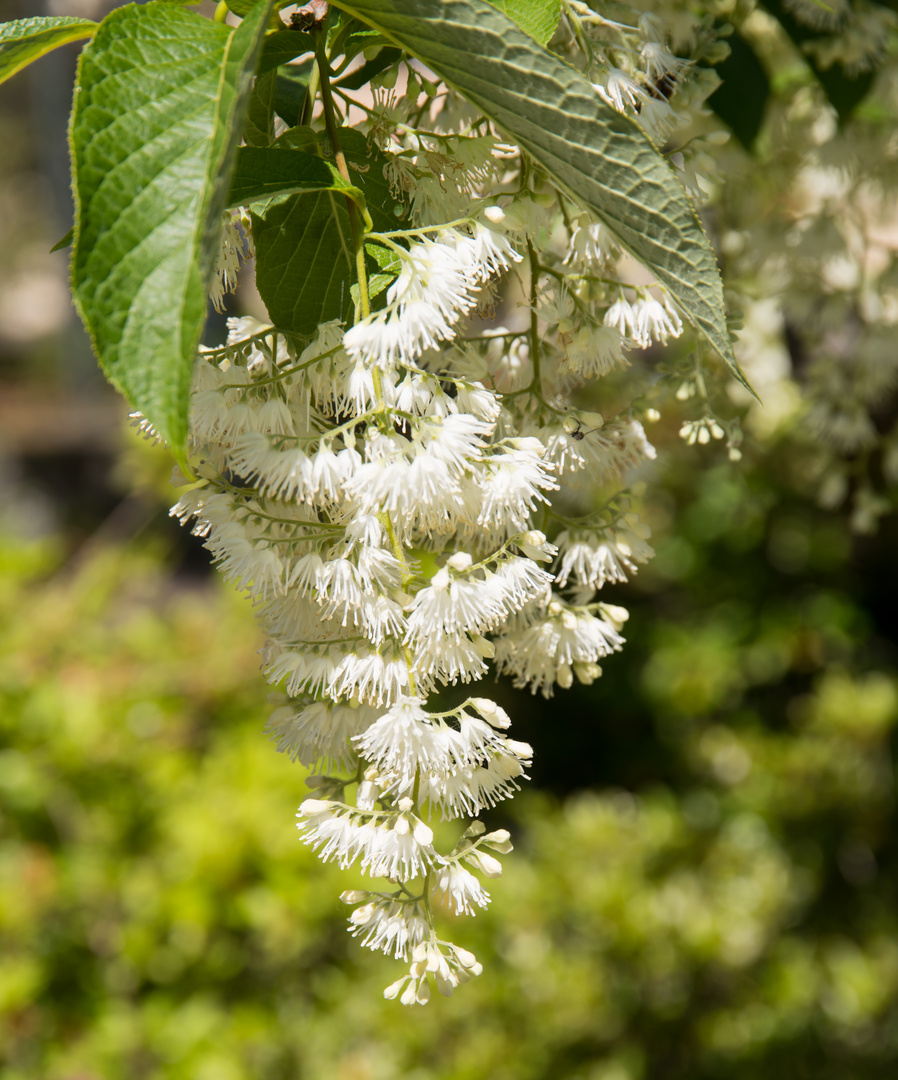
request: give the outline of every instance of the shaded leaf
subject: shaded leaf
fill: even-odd
[[[253,235],[256,251],[256,283],[272,322],[282,329],[306,336],[313,334],[318,324],[333,319],[348,319],[354,307],[350,286],[355,277],[351,229],[345,198],[339,192],[323,191],[304,195],[280,196],[252,206]],[[379,151],[369,148],[363,133],[342,127],[339,135],[353,181],[362,191],[376,231],[388,231],[396,227],[395,204],[382,170],[387,161]],[[326,138],[306,127],[285,133],[277,142],[281,146],[297,145],[308,151],[317,146],[320,156],[330,152]],[[320,165],[331,167],[324,159]]]
[[[274,140],[274,119],[276,92],[276,71],[270,71],[265,74],[256,76],[248,103],[246,121],[244,127],[244,137],[247,144],[252,147],[268,147]]]
[[[747,150],[751,149],[762,125],[770,88],[768,77],[750,44],[735,30],[727,40],[731,50],[728,57],[714,68],[723,82],[708,98],[708,103],[714,111],[732,130],[740,142]]]
[[[291,128],[299,124],[307,92],[313,59],[298,65],[290,65],[279,70],[276,79],[274,110]]]
[[[336,84],[346,89],[358,89],[366,85],[370,80],[400,59],[402,50],[389,46],[381,49],[376,56],[354,71],[336,80]]]
[[[72,279],[74,297],[106,375],[151,422],[183,463],[192,366],[206,317],[208,289],[220,241],[220,226],[255,65],[271,2],[262,2],[235,31],[166,2],[117,8],[105,19],[81,57],[71,133],[76,208]]]
[[[300,151],[273,147],[268,148],[242,147],[238,150],[237,162],[229,196],[229,206],[245,205],[277,195],[303,191],[345,190],[350,188],[334,166],[318,156]]]
[[[228,9],[241,18],[245,18],[251,14],[260,0],[227,0]],[[288,5],[292,0],[277,0],[273,5],[269,5],[272,9],[269,14],[267,24],[268,28],[278,30],[284,28],[284,23],[277,14],[277,10]],[[178,2],[185,2],[185,0],[178,0]]]
[[[304,32],[294,30],[284,29],[275,32],[266,38],[257,74],[261,75],[288,63],[301,55],[314,51],[312,39]]]
[[[319,323],[335,319],[346,319],[353,308],[349,288],[353,277],[354,265],[350,222],[344,198],[330,191],[300,196],[282,196],[252,207],[252,222],[256,259],[256,284],[271,319],[280,329],[307,336],[313,334]]]

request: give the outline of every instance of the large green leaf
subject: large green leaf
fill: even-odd
[[[91,37],[97,29],[97,22],[76,17],[60,16],[27,18],[0,24],[0,82],[7,80],[24,67],[56,48],[73,41]]]
[[[81,57],[71,127],[71,145],[76,206],[72,281],[75,300],[107,376],[151,422],[183,461],[192,365],[206,316],[208,289],[218,249],[221,213],[225,207],[253,71],[269,14],[270,0],[263,0],[235,31],[166,2],[122,7],[108,15]]]
[[[309,194],[276,197],[252,206],[253,234],[256,252],[256,284],[273,322],[280,328],[302,335],[311,335],[322,321],[349,318],[354,303],[349,287],[356,277],[350,221],[343,194],[336,191],[320,191]],[[387,231],[397,227],[396,205],[382,171],[387,159],[377,150],[368,147],[364,134],[346,127],[338,130],[352,180],[363,193],[376,230]],[[306,128],[285,133],[278,142],[285,149],[269,151],[292,156],[300,151],[290,149],[291,144],[307,150],[317,147],[322,154],[327,152],[326,138]],[[331,167],[322,159],[320,165],[330,171]],[[319,167],[318,174],[323,180],[324,172]],[[308,155],[302,152],[295,162]]]
[[[734,355],[726,324],[721,280],[714,253],[691,202],[671,168],[634,121],[606,106],[581,74],[536,43],[486,0],[334,0],[335,5],[363,20],[422,61],[506,131],[545,170],[555,184],[605,222],[623,245],[667,287],[681,308],[721,356],[736,377],[745,382]]]

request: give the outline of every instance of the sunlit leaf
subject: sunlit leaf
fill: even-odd
[[[553,183],[605,223],[623,245],[665,285],[682,310],[744,384],[726,325],[722,284],[714,253],[691,201],[666,161],[634,121],[606,106],[582,74],[539,45],[486,0],[335,0],[336,5],[372,26],[420,60],[500,126],[543,168]]]
[[[0,23],[0,82],[6,81],[24,67],[56,48],[70,42],[91,37],[97,29],[98,24],[94,21],[67,16],[29,18]]]
[[[182,460],[186,438],[189,389],[194,358],[206,316],[208,291],[219,243],[221,214],[225,207],[252,76],[271,2],[265,0],[234,30],[169,3],[130,5],[110,13],[81,57],[71,131],[76,210],[72,278],[74,297],[106,375],[151,422]]]

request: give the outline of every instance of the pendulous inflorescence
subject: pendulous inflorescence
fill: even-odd
[[[622,647],[626,610],[597,598],[604,584],[624,582],[652,555],[648,533],[626,494],[627,477],[654,456],[628,376],[629,355],[682,332],[681,318],[662,286],[626,284],[619,250],[607,227],[548,184],[523,153],[445,86],[426,83],[427,73],[403,63],[381,74],[357,124],[386,161],[385,177],[410,216],[396,232],[368,232],[364,242],[391,279],[370,304],[361,289],[352,323],[326,322],[305,342],[249,317],[232,320],[226,345],[201,350],[194,377],[190,438],[195,478],[171,512],[201,536],[224,576],[249,594],[266,637],[262,668],[280,695],[268,727],[279,749],[309,769],[310,795],[298,809],[299,836],[322,860],[369,875],[371,887],[344,892],[352,936],[409,966],[384,993],[407,1004],[427,1002],[433,985],[446,994],[482,970],[473,954],[440,936],[443,922],[484,909],[511,842],[507,830],[488,831],[478,816],[516,793],[531,763],[533,748],[509,736],[510,718],[478,685],[491,670],[541,695],[598,678],[603,660]],[[580,4],[567,9],[568,54],[590,72],[605,72],[597,91],[658,134],[676,127],[674,104],[641,88],[667,72],[688,86],[689,68],[669,52],[654,20],[611,25]],[[434,823],[457,822],[455,846],[437,845]],[[234,257],[221,258],[217,292],[233,283]],[[590,386],[597,378],[614,380],[606,409]],[[611,62],[616,50],[640,66],[626,75]],[[459,687],[451,708],[437,696],[445,686]],[[227,219],[223,242],[235,248],[234,220]]]

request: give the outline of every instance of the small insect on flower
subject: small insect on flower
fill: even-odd
[[[600,418],[600,422],[590,429],[584,430],[583,426],[582,419],[578,417],[570,416],[565,421],[563,426],[565,431],[572,440],[581,441],[587,436],[599,430],[603,425]]]

